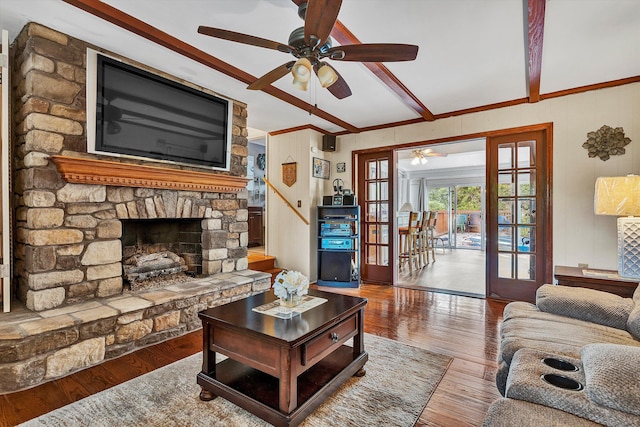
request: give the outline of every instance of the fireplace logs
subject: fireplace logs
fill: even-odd
[[[143,254],[137,254],[132,256],[125,260],[124,267],[124,276],[129,282],[133,291],[137,282],[153,278],[182,273],[188,269],[188,268],[183,258],[170,251],[162,251],[157,253]]]

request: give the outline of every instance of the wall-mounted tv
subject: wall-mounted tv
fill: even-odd
[[[87,150],[92,153],[115,156],[126,156],[229,171],[233,108],[232,101],[197,90],[88,49],[87,54]]]

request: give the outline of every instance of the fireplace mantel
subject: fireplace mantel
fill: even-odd
[[[180,190],[230,193],[238,192],[245,188],[248,181],[247,178],[214,173],[158,167],[68,156],[52,156],[51,159],[64,179],[71,183],[154,188]]]

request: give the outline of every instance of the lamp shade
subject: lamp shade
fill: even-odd
[[[292,68],[291,72],[294,78],[293,82],[293,86],[301,90],[306,91],[308,86],[308,83],[311,77],[311,65],[310,61],[306,58],[301,58],[296,61]]]
[[[595,186],[594,211],[598,215],[635,216],[640,215],[640,176],[636,175],[630,175],[619,177],[601,177],[597,178]]]
[[[399,211],[400,212],[411,212],[413,211],[413,207],[411,203],[409,202],[407,202],[403,204]]]
[[[338,80],[338,76],[336,72],[335,72],[333,68],[326,64],[323,64],[318,68],[317,73],[318,79],[320,83],[323,88],[327,88],[333,84]]]

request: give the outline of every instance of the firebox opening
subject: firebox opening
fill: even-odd
[[[195,277],[202,274],[202,250],[201,237],[202,231],[200,219],[182,219],[173,218],[169,219],[131,220],[123,220],[123,231],[122,238],[124,282],[130,286],[131,290],[142,287],[157,286],[161,286],[162,281],[184,277]]]

